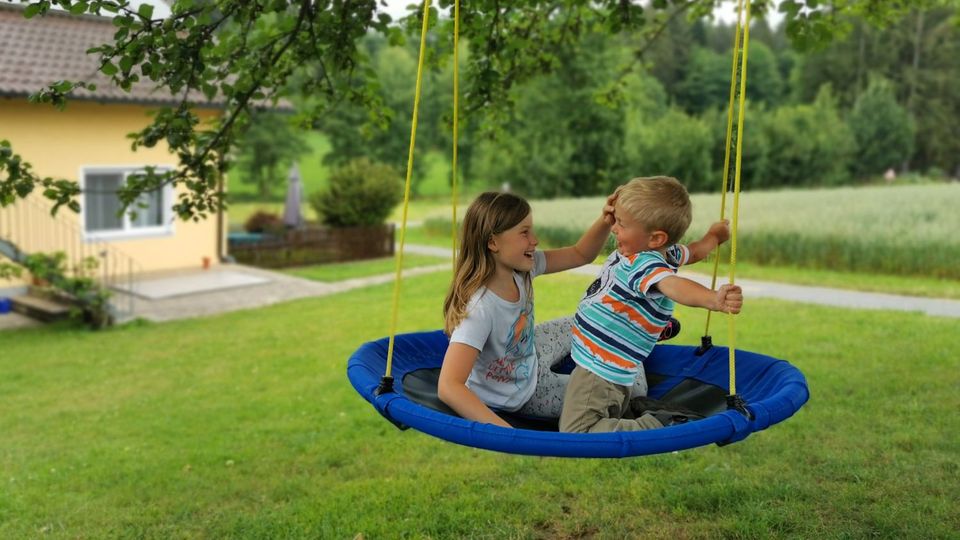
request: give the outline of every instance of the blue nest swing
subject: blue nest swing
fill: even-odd
[[[736,350],[738,395],[746,402],[745,410],[728,409],[726,388],[728,376],[728,350],[723,347],[711,347],[702,354],[693,346],[657,345],[644,363],[650,396],[692,409],[704,415],[705,419],[655,430],[591,434],[559,433],[556,419],[524,417],[508,413],[500,413],[515,429],[480,423],[458,417],[436,398],[436,380],[449,340],[442,331],[398,335],[395,339],[392,369],[395,379],[392,391],[377,394],[386,365],[388,338],[366,343],[353,354],[348,363],[347,374],[354,388],[386,418],[402,429],[409,427],[445,440],[467,446],[509,453],[544,456],[613,458],[654,454],[699,447],[713,443],[724,446],[791,417],[809,398],[807,383],[802,373],[788,362],[757,353]],[[563,372],[571,367],[568,359],[559,361],[552,369]]]
[[[442,331],[403,334],[395,337],[391,369],[387,369],[388,337],[364,344],[350,357],[347,370],[352,386],[384,416],[400,428],[409,427],[458,444],[502,452],[546,456],[579,457],[627,457],[675,451],[715,443],[721,445],[733,443],[790,417],[810,398],[805,376],[788,362],[760,354],[736,350],[736,395],[728,396],[729,350],[722,347],[703,347],[657,345],[644,363],[650,396],[695,410],[707,418],[684,424],[644,431],[586,434],[557,433],[557,419],[521,417],[498,411],[515,429],[469,421],[455,415],[436,398],[436,380],[449,341]],[[736,41],[734,49],[727,128],[721,209],[725,206],[731,150],[736,75],[740,73],[737,134],[743,131],[750,2],[739,3]],[[430,1],[424,1],[424,12],[408,164],[404,208],[408,204],[424,48]],[[731,268],[735,268],[736,231],[742,139],[738,136],[734,163],[734,200]],[[397,271],[399,280],[406,223],[404,211]],[[551,368],[559,372],[573,367],[561,358]],[[458,34],[454,33],[454,66],[458,65],[456,58]],[[392,380],[393,384],[380,391],[381,381]],[[454,187],[456,183],[456,150],[453,155]],[[394,320],[398,295],[395,284]],[[452,131],[457,149],[457,130]],[[458,112],[454,108],[454,127]],[[453,16],[458,17],[459,3]],[[741,68],[737,70],[738,54]]]

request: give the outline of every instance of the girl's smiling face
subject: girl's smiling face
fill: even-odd
[[[533,226],[532,213],[529,213],[526,217],[513,227],[499,234],[495,234],[488,242],[488,247],[493,254],[498,266],[502,266],[514,271],[527,272],[532,271],[534,266],[534,252],[538,242]]]

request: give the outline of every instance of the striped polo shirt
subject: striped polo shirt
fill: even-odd
[[[685,246],[676,244],[667,249],[665,256],[656,251],[644,251],[631,256],[625,256],[615,251],[609,256],[597,278],[590,286],[578,306],[574,323],[571,355],[576,364],[613,383],[625,386],[633,385],[642,366],[642,362],[649,354],[674,310],[674,302],[652,287],[666,277],[675,275],[678,267],[689,260],[689,249]]]

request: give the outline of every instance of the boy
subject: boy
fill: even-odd
[[[675,301],[685,305],[738,314],[743,302],[739,286],[724,284],[717,292],[676,275],[677,266],[701,261],[717,246],[730,238],[727,221],[714,223],[702,239],[687,246],[676,244],[686,231],[692,219],[691,203],[685,188],[673,177],[634,178],[617,190],[612,231],[617,241],[617,250],[607,259],[600,274],[580,302],[574,320],[571,355],[577,365],[566,388],[559,430],[566,432],[593,432],[630,431],[663,427],[664,422],[648,412],[634,419],[630,407],[631,389],[637,383],[636,395],[646,395],[646,383],[642,362],[649,354],[672,314]]]

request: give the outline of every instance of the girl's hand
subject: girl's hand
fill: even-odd
[[[613,226],[615,222],[615,218],[614,214],[615,210],[615,204],[621,187],[618,187],[614,192],[614,193],[608,196],[602,212],[602,218],[605,223],[610,226]]]
[[[726,284],[720,287],[716,292],[716,306],[715,311],[719,311],[725,313],[736,314],[740,312],[742,307],[743,301],[742,289],[738,285]]]
[[[718,245],[719,245],[727,241],[730,237],[730,233],[729,220],[726,219],[713,223],[706,234],[714,237]]]

